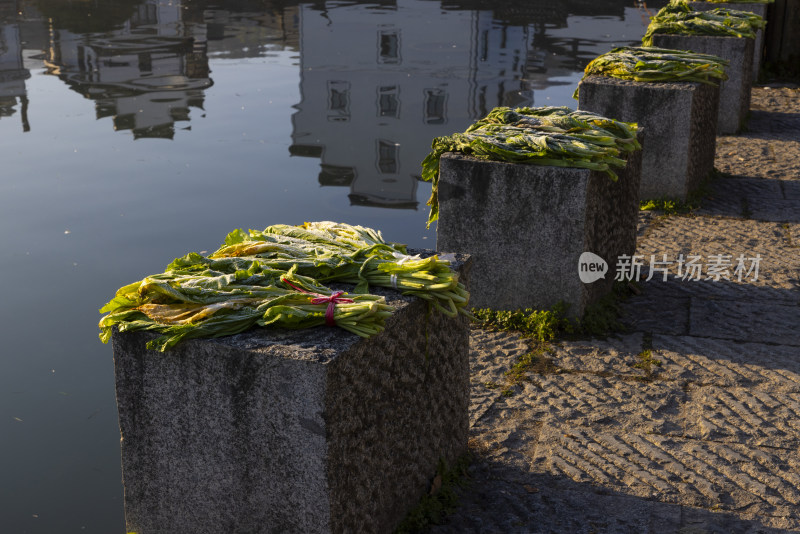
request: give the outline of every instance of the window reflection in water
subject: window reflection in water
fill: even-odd
[[[425,89],[425,105],[424,122],[427,124],[444,124],[446,121],[446,91],[439,89]]]
[[[399,151],[399,146],[394,142],[380,139],[377,144],[378,148],[378,169],[381,174],[397,174],[399,167],[398,157]]]
[[[399,86],[381,86],[378,90],[378,115],[381,117],[388,117],[399,118],[400,104]]]
[[[379,35],[379,63],[384,64],[400,64],[400,53],[399,30],[382,30]]]
[[[328,121],[348,121],[350,117],[350,83],[346,81],[337,81],[328,81],[328,93],[329,97],[328,112]]]

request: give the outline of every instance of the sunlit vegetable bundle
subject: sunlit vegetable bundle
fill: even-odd
[[[300,277],[293,273],[286,273],[279,276],[271,272],[261,272],[256,264],[249,270],[226,274],[208,271],[191,275],[183,275],[169,272],[151,276],[120,289],[113,300],[100,309],[101,313],[108,313],[100,320],[101,340],[108,343],[115,325],[121,332],[142,330],[154,331],[163,335],[147,343],[147,348],[165,351],[184,339],[230,335],[242,332],[252,327],[273,325],[288,328],[306,328],[325,324],[334,325],[364,337],[378,333],[392,310],[382,297],[367,294],[357,295],[335,292],[306,277]]]
[[[368,292],[370,285],[401,290],[404,294],[417,296],[429,301],[440,311],[451,316],[467,313],[468,293],[447,261],[435,256],[424,258],[408,255],[405,246],[386,242],[379,231],[359,226],[328,222],[315,222],[300,226],[274,225],[262,231],[251,230],[247,233],[237,230],[228,235],[224,245],[208,258],[217,261],[227,259],[238,261],[244,258],[257,263],[263,269],[283,270],[294,265],[296,272],[324,283],[333,282],[354,283],[356,293]]]
[[[683,0],[674,0],[664,7],[652,18],[642,41],[644,46],[651,46],[654,34],[710,35],[755,38],[755,30],[765,28],[765,22],[762,17],[751,12],[721,8],[717,8],[707,11],[693,11],[689,5]]]
[[[500,107],[494,109],[484,118],[471,125],[465,132],[437,138],[432,141],[432,151],[422,163],[422,179],[432,182],[432,193],[428,203],[431,208],[428,225],[438,219],[438,190],[439,162],[441,155],[447,152],[456,152],[481,159],[506,162],[552,166],[584,168],[604,172],[614,181],[618,178],[613,169],[626,166],[625,154],[641,148],[636,136],[637,125],[611,119],[586,111],[574,111],[566,107],[515,108]]]
[[[322,325],[337,326],[363,337],[368,337],[381,331],[392,310],[383,297],[367,294],[369,285],[391,287],[429,300],[435,308],[449,315],[466,314],[468,294],[447,262],[435,256],[428,258],[406,255],[404,246],[385,242],[378,231],[361,227],[326,222],[307,223],[301,227],[279,225],[247,233],[237,230],[229,234],[224,245],[210,257],[192,253],[173,261],[164,272],[123,287],[100,311],[107,314],[100,320],[101,340],[107,343],[115,326],[122,332],[144,330],[158,332],[161,336],[149,342],[148,348],[165,351],[184,339],[233,335],[255,326],[278,326],[286,328],[306,328]],[[352,293],[332,290],[323,284],[332,281],[358,284]]]
[[[725,69],[729,62],[717,56],[686,51],[651,47],[618,47],[592,60],[585,69],[584,77],[596,75],[640,82],[673,82],[678,81],[697,82],[715,85],[728,78]],[[578,88],[572,97],[578,99]]]

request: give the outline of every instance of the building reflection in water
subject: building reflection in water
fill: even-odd
[[[292,119],[290,155],[320,159],[319,185],[349,187],[351,204],[417,209],[417,189],[421,161],[429,151],[432,138],[460,131],[498,105],[534,105],[534,93],[559,85],[574,85],[587,62],[613,45],[637,42],[648,21],[642,6],[630,0],[567,0],[558,3],[545,0],[379,0],[345,3],[256,0],[212,4],[209,0],[110,0],[89,3],[66,0],[0,0],[0,6],[20,3],[37,8],[47,22],[46,73],[59,77],[72,89],[95,102],[97,119],[111,117],[116,130],[132,131],[134,138],[150,137],[173,138],[177,122],[189,122],[191,109],[202,109],[206,90],[213,85],[208,61],[267,56],[276,51],[298,51],[300,74],[299,96]],[[13,113],[19,104],[25,129],[26,98],[20,40],[13,23],[0,25],[0,115]]]
[[[208,55],[214,59],[236,59],[274,56],[276,52],[287,51],[297,51],[299,46],[299,9],[295,0],[282,1],[278,0],[240,0],[226,4],[203,7],[201,3],[195,2],[187,4],[197,11],[196,17],[204,23],[208,44]]]
[[[293,117],[293,155],[321,158],[320,185],[349,185],[351,203],[406,208],[417,208],[416,192],[421,161],[429,149],[432,138],[459,130],[467,117],[476,117],[497,105],[519,103],[526,52],[530,36],[525,26],[498,25],[490,11],[449,9],[438,2],[414,0],[366,8],[362,6],[321,11],[311,6],[301,6],[301,100]]]
[[[576,83],[578,74],[593,57],[608,50],[624,25],[626,9],[636,10],[631,1],[603,1],[601,9],[594,0],[554,2],[546,0],[509,1],[499,0],[399,0],[360,5],[341,5],[332,10],[315,4],[300,4],[301,99],[293,118],[291,155],[320,158],[319,184],[350,187],[350,203],[386,207],[417,208],[416,192],[422,160],[429,151],[432,138],[460,131],[496,106],[533,105],[535,90]],[[568,20],[593,19],[582,34],[569,30]],[[647,22],[636,18],[629,42],[640,40]],[[602,9],[605,22],[597,24],[597,13]]]
[[[18,7],[16,1],[3,0],[0,4],[0,119],[13,116],[19,111],[23,131],[28,132],[30,128],[27,115],[28,103],[26,81],[31,75],[29,70],[24,66],[23,57],[23,48],[19,25],[15,21]]]
[[[50,39],[45,62],[48,74],[56,75],[75,91],[94,101],[98,119],[112,117],[115,130],[130,130],[135,138],[152,137],[173,138],[176,122],[189,121],[190,108],[203,109],[204,91],[212,85],[209,71],[205,26],[184,19],[184,10],[180,1],[144,0],[136,3],[110,2],[107,6],[130,10],[129,16],[111,29],[103,31],[81,31],[81,27],[57,26],[50,28]]]

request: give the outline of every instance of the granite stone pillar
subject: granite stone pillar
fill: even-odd
[[[465,317],[451,318],[430,309],[424,300],[374,288],[371,292],[384,295],[396,309],[383,332],[366,340],[338,328],[321,327],[303,330],[255,329],[233,336],[188,341],[163,354],[144,348],[153,333],[114,333],[113,340],[127,530],[140,534],[161,533],[390,533],[429,488],[441,459],[452,464],[467,449],[469,390],[469,324]],[[461,263],[458,267],[464,279],[468,264]]]
[[[729,79],[720,83],[719,110],[716,133],[724,135],[739,133],[745,123],[749,111],[752,80],[753,39],[736,37],[669,34],[654,34],[653,45],[657,47],[684,50],[713,55],[729,61],[730,65],[724,69]]]
[[[473,262],[470,279],[471,307],[507,310],[531,308],[547,310],[561,301],[569,305],[568,315],[581,317],[587,308],[613,288],[614,269],[618,256],[635,252],[641,165],[641,150],[628,155],[628,162],[616,182],[603,172],[576,168],[515,164],[481,160],[453,153],[443,154],[440,161],[437,250],[450,250],[454,247],[469,253]],[[595,253],[607,262],[608,270],[603,277],[591,283],[583,283],[579,276],[579,260],[583,252]]]
[[[647,143],[642,152],[641,184],[639,191],[640,199],[670,198],[682,201],[708,177],[714,166],[719,98],[719,86],[690,82],[665,83],[639,82],[603,76],[588,76],[579,83],[579,109],[627,122],[637,123],[647,133]]]
[[[760,16],[766,20],[768,4],[760,3],[717,3],[709,2],[696,1],[692,2],[688,2],[690,8],[696,11],[708,11],[719,7],[736,10],[750,12]],[[752,66],[752,81],[756,82],[758,78],[764,53],[764,30],[758,29],[754,41],[754,48]]]

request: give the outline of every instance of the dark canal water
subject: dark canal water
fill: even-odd
[[[615,45],[638,43],[648,19],[666,0],[645,5],[631,0],[392,0],[339,2],[278,0],[219,2],[204,0],[0,0],[0,341],[0,531],[7,533],[124,533],[119,444],[111,348],[97,341],[98,310],[120,286],[162,270],[170,260],[189,251],[215,250],[229,230],[316,220],[335,220],[378,228],[386,238],[418,247],[435,247],[435,226],[426,231],[428,184],[419,180],[420,166],[433,137],[459,131],[497,105],[576,105],[570,96],[587,61]]]

